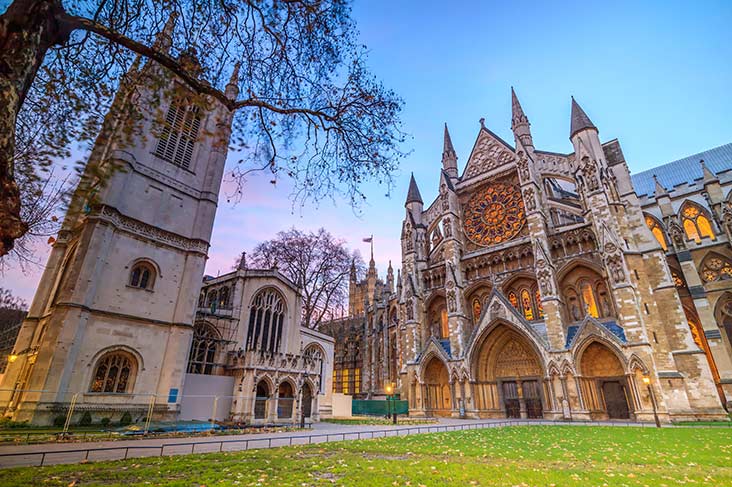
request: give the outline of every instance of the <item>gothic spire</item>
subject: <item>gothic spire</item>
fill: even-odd
[[[356,282],[357,278],[356,268],[355,263],[355,257],[354,257],[351,264],[350,271],[350,281],[355,282]]]
[[[592,122],[573,97],[572,96],[571,114],[571,118],[570,139],[579,132],[585,129],[593,129],[597,131],[597,127]]]
[[[451,177],[458,178],[457,161],[457,157],[448,129],[446,122],[444,128],[442,163],[444,171]]]
[[[156,37],[155,42],[153,47],[157,50],[168,53],[172,45],[172,36],[174,29],[177,16],[177,12],[171,12],[162,31],[157,34]]]
[[[236,62],[230,79],[225,88],[225,93],[228,99],[235,100],[239,92],[238,83],[239,78],[240,62]]]
[[[533,142],[530,130],[530,123],[521,106],[513,87],[511,87],[512,107],[512,119],[511,128],[517,141],[517,147],[519,141],[524,147],[528,146],[533,147]]]
[[[407,204],[415,202],[423,205],[423,201],[415,179],[413,173],[411,175],[410,181],[406,203]]]

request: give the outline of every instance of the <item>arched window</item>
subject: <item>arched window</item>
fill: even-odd
[[[275,352],[279,351],[282,338],[284,318],[286,309],[284,300],[280,293],[272,288],[266,288],[256,294],[250,307],[248,329],[246,341],[246,349]]]
[[[146,262],[139,262],[132,267],[129,278],[129,286],[141,289],[152,289],[155,278],[155,271],[152,265]]]
[[[474,323],[478,324],[482,310],[482,304],[479,298],[477,297],[473,299],[472,304],[472,308]]]
[[[657,219],[649,215],[645,215],[645,222],[648,227],[664,251],[666,251],[668,247],[666,238],[664,232],[660,223]]]
[[[529,321],[532,321],[534,318],[534,314],[530,295],[527,289],[523,289],[520,294],[521,298],[521,308],[525,318]]]
[[[92,382],[89,390],[93,393],[115,393],[119,394],[130,393],[134,384],[137,367],[137,363],[135,359],[131,354],[121,351],[105,353],[98,361],[95,368]]]
[[[210,375],[214,373],[216,364],[215,361],[218,345],[220,341],[219,335],[213,326],[203,322],[200,322],[195,324],[193,338],[191,346],[188,368],[188,373]]]
[[[216,290],[208,291],[206,303],[206,307],[210,308],[212,312],[216,310],[218,306],[218,291]]]
[[[544,317],[544,313],[539,289],[537,288],[535,291],[535,300],[537,308],[537,318],[539,319],[543,319]]]
[[[707,212],[697,204],[691,202],[687,202],[682,206],[681,213],[682,223],[687,239],[693,240],[697,243],[700,243],[703,237],[708,237],[715,241],[716,237],[712,229],[710,221]]]
[[[446,308],[442,308],[440,316],[441,330],[441,338],[448,338],[449,336],[448,314]]]
[[[732,279],[732,264],[730,260],[718,254],[714,253],[705,258],[702,264],[701,273],[702,279],[706,282],[713,282],[723,280]]]
[[[509,301],[514,308],[518,309],[519,307],[518,300],[517,296],[515,292],[511,291],[510,293],[509,291],[508,297]]]
[[[230,292],[229,287],[223,287],[219,292],[218,303],[218,307],[221,309],[230,309]]]
[[[155,151],[155,155],[175,165],[189,170],[190,164],[201,121],[198,108],[182,100],[171,104],[168,110],[160,135],[159,141]]]
[[[571,322],[581,321],[586,316],[601,318],[615,316],[615,311],[612,303],[612,299],[604,279],[594,271],[584,266],[577,266],[562,279],[562,292],[566,309],[566,314]]]

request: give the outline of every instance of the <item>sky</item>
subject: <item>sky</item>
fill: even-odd
[[[409,177],[413,171],[426,206],[436,197],[441,163],[443,123],[448,123],[461,172],[478,134],[480,118],[484,118],[487,127],[513,145],[510,90],[513,85],[529,120],[537,149],[567,153],[573,150],[569,140],[570,96],[574,96],[598,128],[603,142],[618,137],[632,174],[732,141],[732,4],[729,0],[688,2],[664,1],[582,1],[574,2],[354,0],[353,13],[363,43],[369,47],[369,65],[373,73],[404,99],[403,128],[410,136],[403,149],[411,151],[395,176],[393,189],[367,183],[363,188],[368,200],[358,213],[344,201],[329,201],[293,208],[286,180],[273,187],[265,177],[250,180],[244,200],[234,205],[221,196],[206,271],[210,275],[228,272],[241,251],[250,251],[257,243],[293,226],[311,231],[323,226],[369,260],[369,247],[361,239],[374,235],[374,255],[380,275],[384,276],[389,261],[400,268],[400,232]],[[25,274],[13,268],[0,277],[0,285],[30,302],[42,271],[40,266]],[[39,248],[38,259],[45,264],[48,247]]]

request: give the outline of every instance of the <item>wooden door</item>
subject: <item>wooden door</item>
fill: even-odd
[[[507,381],[502,383],[503,399],[507,418],[521,418],[517,383],[514,381]]]
[[[523,395],[526,407],[527,417],[533,419],[543,418],[543,412],[540,394],[540,387],[538,381],[526,381],[522,383]]]
[[[620,381],[607,381],[602,384],[602,390],[608,415],[610,419],[629,419],[630,415],[628,404],[626,398],[625,389],[623,385]]]

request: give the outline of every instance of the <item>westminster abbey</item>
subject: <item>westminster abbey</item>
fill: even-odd
[[[571,102],[570,140],[573,150],[565,155],[535,148],[529,121],[512,89],[513,147],[486,127],[483,121],[462,174],[446,125],[437,198],[425,208],[414,176],[410,182],[401,234],[403,263],[396,284],[380,285],[373,270],[362,283],[352,276],[351,318],[328,326],[336,338],[335,391],[371,397],[383,395],[387,384],[394,384],[402,399],[408,399],[411,416],[505,417],[588,420],[617,418],[651,422],[656,409],[661,421],[723,417],[732,391],[732,143],[631,176],[618,140],[601,142],[598,129],[575,100]]]

